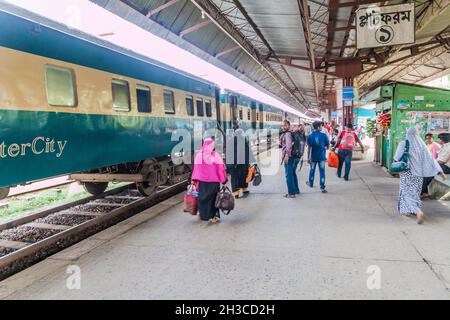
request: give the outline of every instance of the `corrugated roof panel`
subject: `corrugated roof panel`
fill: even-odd
[[[153,19],[160,24],[177,34],[186,29],[194,25],[201,20],[201,14],[196,7],[189,2],[181,1],[176,4],[171,6],[157,14]]]
[[[186,40],[203,49],[209,53],[213,55],[217,51],[217,47],[219,47],[224,40],[227,43],[231,43],[231,40],[222,33],[219,37],[217,34],[218,30],[217,26],[212,23],[208,25],[203,27],[188,34],[184,37]],[[200,21],[199,23],[204,22]]]
[[[288,55],[297,55],[306,54],[305,43],[305,39],[301,23],[297,0],[285,0],[281,6],[279,2],[268,0],[241,0],[240,2],[272,48],[277,54]]]
[[[155,0],[151,1],[147,0],[129,0],[129,2],[133,4],[137,7],[146,9],[150,11],[151,11],[159,7],[165,3],[165,0]]]

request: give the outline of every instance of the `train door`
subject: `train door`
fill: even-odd
[[[238,112],[237,108],[238,104],[238,100],[237,96],[231,95],[229,95],[229,102],[231,118],[231,128],[233,128],[233,124],[238,122]]]
[[[220,88],[215,87],[215,100],[216,114],[219,130],[223,130],[224,126],[223,121],[223,116],[221,113],[220,92]]]
[[[252,101],[251,104],[251,128],[254,130],[258,129],[257,128],[257,120],[258,122],[257,115],[257,110],[256,106],[257,106],[255,101]]]
[[[259,110],[259,129],[262,130],[264,129],[265,114],[264,113],[264,105],[260,103],[258,108]]]

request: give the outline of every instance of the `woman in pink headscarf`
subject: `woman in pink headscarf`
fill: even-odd
[[[192,176],[192,180],[198,182],[198,205],[201,221],[216,223],[219,221],[218,214],[218,210],[215,206],[216,197],[220,190],[220,183],[224,184],[227,182],[226,167],[220,155],[215,150],[215,143],[213,139],[209,138],[204,141],[201,151],[197,153],[194,163],[194,168]]]

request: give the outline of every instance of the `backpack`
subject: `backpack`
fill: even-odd
[[[353,132],[346,131],[341,141],[340,146],[341,147],[344,149],[350,150],[354,150],[356,145],[355,137]]]
[[[291,153],[293,157],[301,158],[303,156],[305,147],[305,142],[300,132],[293,132],[291,133],[292,139],[292,146]]]

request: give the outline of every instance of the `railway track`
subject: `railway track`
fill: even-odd
[[[18,197],[46,190],[53,189],[64,186],[69,185],[77,181],[69,180],[67,181],[43,187],[39,187],[35,189],[32,190],[22,191],[8,195],[4,200],[8,200],[9,199]]]
[[[151,197],[144,197],[130,185],[111,190],[97,197],[91,197],[67,204],[40,211],[28,216],[0,225],[0,281],[38,262],[55,253],[119,222],[185,190],[187,184],[186,180],[170,186],[162,187]]]

